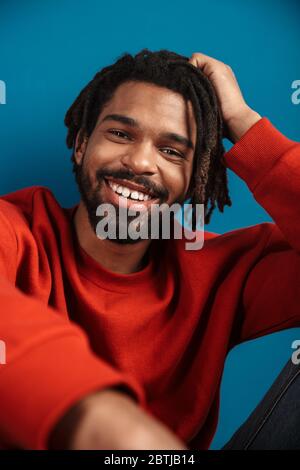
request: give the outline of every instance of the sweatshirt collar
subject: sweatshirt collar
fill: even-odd
[[[153,240],[148,250],[148,262],[142,269],[134,273],[126,274],[116,273],[107,269],[87,253],[79,242],[76,233],[73,220],[78,204],[69,209],[69,213],[74,243],[74,251],[78,270],[83,276],[99,286],[107,288],[109,290],[125,291],[132,290],[132,288],[146,284],[157,275],[158,263],[158,251],[160,248],[160,240]]]

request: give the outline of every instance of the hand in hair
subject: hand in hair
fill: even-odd
[[[258,113],[253,110],[245,101],[233,71],[230,66],[216,59],[201,53],[194,53],[189,60],[190,63],[201,70],[209,78],[215,89],[220,105],[224,122],[224,127],[225,131],[224,136],[228,138],[234,143],[238,141],[261,117]]]
[[[73,164],[73,169],[77,182],[80,174],[80,169],[74,157],[74,151],[82,142],[84,137],[89,138],[95,127],[98,118],[105,104],[109,102],[119,85],[128,81],[136,81],[149,82],[172,90],[179,93],[187,100],[192,101],[197,127],[197,134],[193,173],[190,184],[189,193],[194,209],[197,202],[205,205],[205,223],[209,224],[211,216],[216,206],[223,213],[225,206],[231,206],[231,200],[229,194],[227,180],[227,169],[223,159],[225,151],[222,140],[226,135],[226,123],[223,123],[222,112],[214,85],[202,70],[189,62],[189,58],[168,50],[152,51],[144,49],[135,55],[124,53],[115,63],[100,70],[80,93],[67,112],[65,118],[65,123],[68,129],[67,140],[67,146],[73,149],[71,160]],[[202,54],[196,54],[200,66]],[[195,211],[193,211],[193,227],[195,230]],[[234,139],[239,132],[235,135],[233,122],[232,133]],[[238,132],[241,123],[238,119]]]

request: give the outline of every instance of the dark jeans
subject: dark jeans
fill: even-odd
[[[248,418],[221,450],[255,450],[293,450],[300,449],[300,365],[295,365],[290,359],[264,397]]]

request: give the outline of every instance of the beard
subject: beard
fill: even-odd
[[[97,214],[97,210],[100,205],[107,204],[101,194],[101,188],[106,184],[105,177],[110,176],[117,179],[130,180],[134,179],[137,184],[141,184],[153,192],[161,203],[167,200],[169,195],[168,191],[163,188],[159,188],[155,186],[142,176],[137,178],[133,173],[126,169],[115,171],[111,171],[107,169],[99,169],[96,173],[96,187],[94,188],[87,172],[83,164],[84,158],[81,164],[76,166],[76,180],[82,201],[87,211],[89,223],[93,231],[97,236],[97,226],[102,219],[106,216]],[[151,228],[153,221],[151,215],[151,206],[145,211],[143,211],[143,216],[137,211],[137,215],[129,215],[129,209],[121,208],[121,210],[126,212],[126,218],[120,216],[120,209],[117,205],[113,204],[116,216],[115,221],[115,236],[111,236],[105,237],[109,240],[119,244],[134,244],[146,239],[141,235],[146,230],[148,234],[151,234]],[[158,224],[157,230],[158,234],[158,239],[162,239],[162,219],[163,215],[161,211],[158,214],[159,220],[154,222]],[[139,228],[140,235],[133,239],[128,228],[136,223]],[[173,223],[173,214],[171,214],[172,221]],[[124,219],[127,222],[124,224]]]

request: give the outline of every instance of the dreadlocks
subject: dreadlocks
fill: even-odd
[[[134,56],[124,53],[115,64],[104,68],[98,72],[82,91],[67,112],[64,121],[68,129],[67,139],[66,140],[68,148],[73,148],[73,154],[71,158],[73,165],[73,171],[77,177],[78,166],[74,157],[74,148],[77,135],[79,131],[78,146],[82,143],[84,136],[89,137],[92,132],[103,107],[112,97],[117,87],[127,81],[143,81],[167,88],[179,93],[187,100],[192,102],[197,128],[196,143],[191,181],[189,186],[192,208],[198,203],[204,204],[205,224],[209,223],[213,211],[217,204],[219,210],[223,212],[225,205],[231,206],[228,189],[226,168],[224,164],[223,157],[225,151],[222,143],[223,131],[222,117],[218,101],[213,86],[204,73],[189,62],[187,57],[165,50],[153,52],[144,49]],[[194,210],[192,225],[195,226]]]

